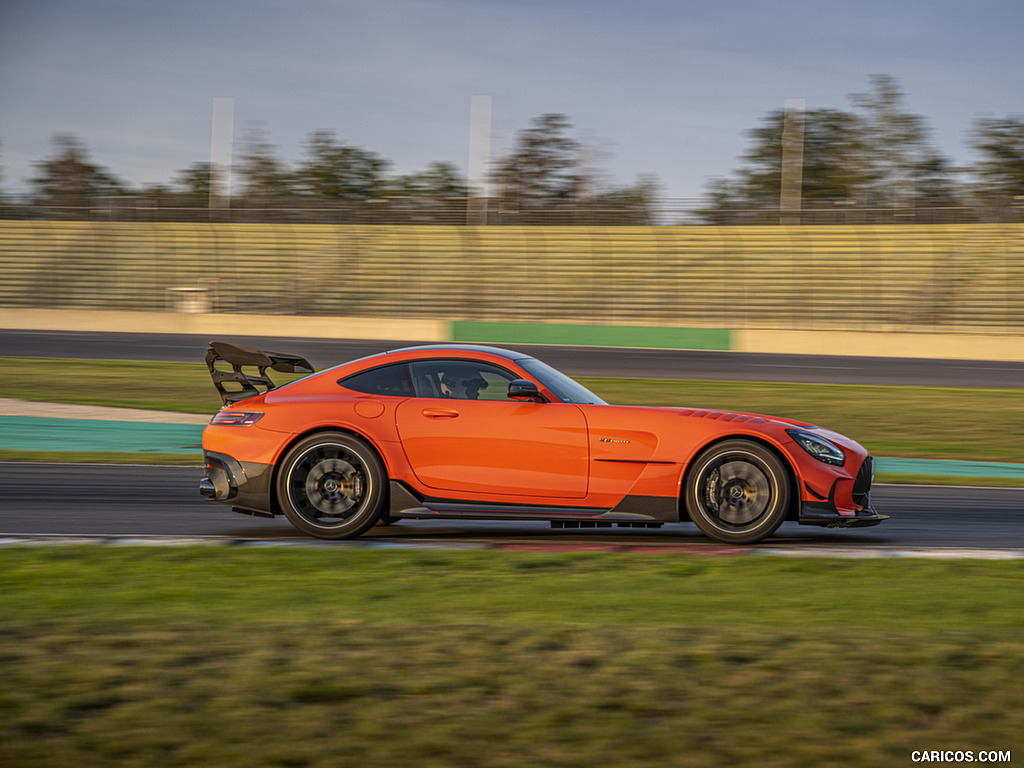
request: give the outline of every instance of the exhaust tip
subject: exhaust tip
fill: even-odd
[[[201,496],[210,499],[215,499],[217,494],[216,488],[212,480],[207,477],[203,477],[199,483],[199,492]]]

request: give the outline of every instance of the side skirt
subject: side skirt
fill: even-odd
[[[548,505],[494,503],[420,497],[402,482],[391,480],[390,485],[390,507],[388,515],[394,519],[489,519],[571,521],[597,521],[611,523],[652,523],[679,522],[679,500],[670,497],[628,496],[613,508],[560,506]]]

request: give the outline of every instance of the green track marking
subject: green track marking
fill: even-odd
[[[566,324],[453,321],[452,326],[452,340],[458,342],[517,344],[556,344],[561,345],[716,350],[731,350],[731,331],[727,329],[586,325]]]
[[[164,453],[182,454],[201,450],[202,425],[192,425],[14,416],[0,416],[0,449],[19,451]]]

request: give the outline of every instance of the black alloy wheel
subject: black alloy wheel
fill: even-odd
[[[289,451],[278,473],[276,488],[278,500],[285,515],[296,528],[312,536],[327,539],[343,539],[358,536],[374,525],[382,515],[386,496],[386,473],[382,462],[374,449],[362,440],[346,433],[324,432],[303,439]]]
[[[783,463],[773,452],[759,444],[748,440],[736,439],[713,445],[698,456],[691,466],[685,489],[685,503],[691,519],[708,537],[723,542],[737,544],[752,544],[774,533],[785,519],[790,499],[790,476]]]

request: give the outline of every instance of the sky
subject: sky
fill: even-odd
[[[976,117],[1024,114],[1024,2],[1020,0],[703,0],[174,0],[0,0],[0,192],[24,192],[35,163],[53,154],[53,134],[72,133],[86,145],[93,161],[135,186],[171,182],[178,171],[210,159],[214,99],[234,98],[234,149],[237,154],[247,133],[259,128],[288,164],[302,160],[304,139],[315,130],[332,130],[339,141],[376,153],[391,162],[390,175],[420,171],[438,160],[468,171],[471,98],[491,96],[491,158],[511,148],[517,132],[544,113],[565,113],[608,184],[629,185],[642,175],[656,176],[666,199],[698,199],[710,180],[734,173],[749,142],[745,133],[791,98],[805,99],[807,109],[851,109],[849,94],[867,91],[871,74],[887,74],[900,81],[909,111],[925,117],[936,146],[956,163],[970,163],[969,130]]]

